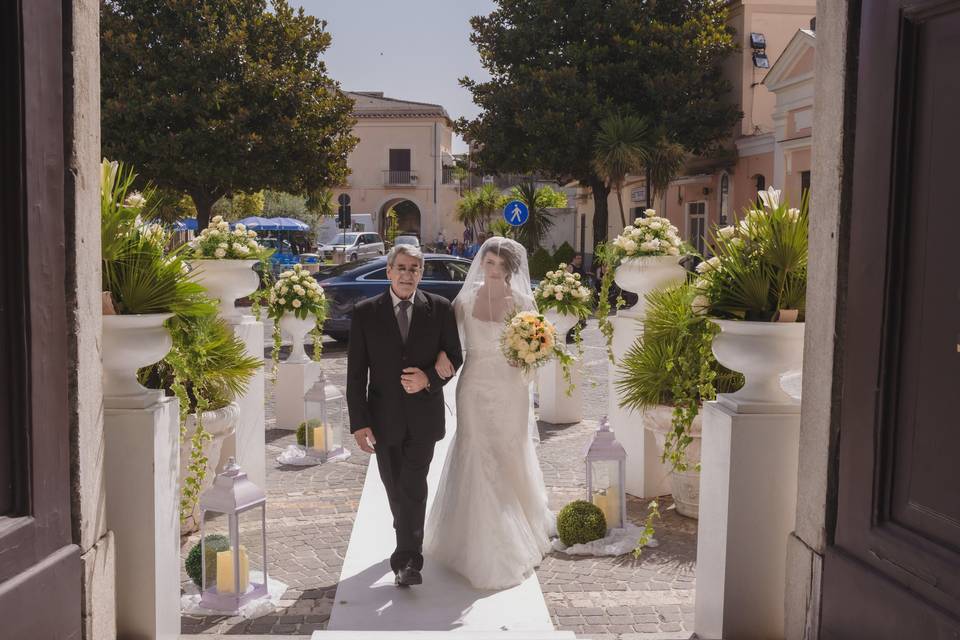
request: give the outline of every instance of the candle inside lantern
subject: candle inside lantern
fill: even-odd
[[[217,552],[217,591],[220,593],[234,593],[233,551],[231,550]],[[246,549],[242,544],[239,548],[240,580],[240,593],[246,592],[249,582],[249,561]]]
[[[612,529],[621,527],[620,518],[620,513],[615,496],[598,493],[594,493],[592,501],[604,514],[608,529]]]
[[[319,426],[313,427],[313,449],[320,451],[326,451],[325,427],[321,425]]]

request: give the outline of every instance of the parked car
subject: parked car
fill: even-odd
[[[344,253],[348,262],[354,262],[360,259],[385,255],[385,244],[378,233],[366,232],[348,232],[339,234],[328,243],[321,245],[318,249],[324,260],[332,258],[334,253]]]
[[[405,234],[396,236],[394,243],[395,245],[399,245],[403,244],[408,245],[412,245],[418,248],[421,247],[419,239],[416,235],[409,235]]]
[[[329,307],[328,317],[324,325],[324,333],[341,342],[348,341],[351,315],[354,305],[363,300],[380,294],[388,289],[390,283],[386,275],[387,257],[378,257],[340,265],[323,267],[316,275],[324,289]],[[470,267],[470,261],[448,255],[426,254],[423,275],[419,286],[421,290],[440,295],[452,301],[460,291]]]

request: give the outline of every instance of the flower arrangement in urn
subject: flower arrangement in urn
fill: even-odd
[[[257,232],[249,230],[241,223],[237,223],[231,231],[228,221],[223,220],[222,216],[217,215],[212,218],[207,228],[201,231],[199,236],[190,241],[191,259],[238,259],[242,260],[255,259],[259,260],[269,257],[271,250],[264,247],[257,241]]]
[[[808,205],[805,197],[799,209],[790,207],[779,191],[772,188],[758,193],[762,205],[749,208],[737,224],[720,228],[713,235],[715,256],[697,265],[698,278],[695,283],[698,295],[693,302],[696,312],[715,318],[757,321],[802,321],[804,315],[807,272],[808,232]]]
[[[637,218],[632,225],[628,226],[610,243],[599,246],[597,252],[606,270],[601,281],[597,314],[600,328],[607,339],[608,351],[612,340],[613,327],[608,318],[611,308],[609,301],[609,292],[614,280],[617,268],[631,259],[650,257],[673,257],[678,259],[690,252],[679,236],[679,230],[667,219],[656,215],[655,209],[646,209],[643,216]],[[621,298],[616,301],[618,309],[624,304]]]
[[[322,349],[322,329],[327,316],[327,302],[323,289],[312,275],[303,269],[302,265],[296,264],[292,269],[282,272],[270,291],[268,297],[268,316],[275,321],[273,336],[274,340],[272,356],[274,361],[274,375],[276,374],[281,342],[281,332],[286,331],[293,337],[293,350],[287,362],[304,362],[308,360],[303,349],[303,337],[309,332],[313,337],[313,358],[319,360]]]
[[[566,263],[560,263],[556,270],[547,271],[543,280],[539,283],[534,292],[534,298],[538,308],[542,313],[554,312],[559,315],[572,317],[581,320],[587,318],[592,310],[592,290],[581,282],[581,274],[568,272]],[[581,344],[580,332],[581,324],[577,323],[574,328],[574,334],[577,344]]]

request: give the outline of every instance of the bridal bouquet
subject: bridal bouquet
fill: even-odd
[[[573,358],[558,346],[556,328],[537,311],[519,311],[507,319],[501,338],[501,350],[510,365],[518,367],[526,374],[556,357],[563,367],[565,375],[569,376],[569,368]]]
[[[272,252],[256,241],[257,235],[255,231],[249,230],[241,223],[237,223],[231,232],[228,222],[218,215],[212,218],[207,228],[203,230],[199,236],[190,242],[192,257],[196,259],[264,259]]]

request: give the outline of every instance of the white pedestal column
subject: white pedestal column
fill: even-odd
[[[564,377],[562,368],[557,361],[553,360],[544,365],[538,372],[539,406],[538,412],[539,420],[555,424],[579,423],[582,419],[582,407],[583,403],[582,388],[584,381],[581,376],[581,364],[578,360],[571,368],[571,379],[575,386],[569,395],[567,394],[568,382]]]
[[[608,415],[611,428],[627,453],[626,470],[626,492],[637,497],[650,497],[669,494],[671,490],[670,481],[670,467],[661,462],[653,433],[644,428],[643,414],[620,408],[618,394],[615,384],[618,364],[637,339],[643,333],[642,312],[635,308],[620,310],[615,317],[611,318],[614,328],[612,347],[617,364],[609,363],[608,390],[609,404]]]
[[[119,637],[140,638],[154,640],[177,640],[180,630],[179,495],[177,489],[179,469],[179,425],[177,398],[164,398],[162,392],[156,392],[156,403],[142,409],[112,408],[108,397],[104,401],[104,463],[107,525],[115,534],[117,632]]]
[[[247,474],[249,479],[260,487],[266,489],[265,442],[265,374],[262,366],[255,374],[250,381],[245,394],[234,399],[240,409],[240,415],[235,434],[225,439],[216,471],[219,472],[230,456],[235,456],[238,463]],[[261,360],[264,358],[264,324],[251,316],[242,316],[241,322],[232,325],[235,334],[246,346],[247,354]]]
[[[277,380],[273,387],[274,407],[277,428],[296,430],[305,419],[305,411],[304,396],[307,390],[315,383],[320,373],[320,362],[294,363],[280,362]]]
[[[785,565],[788,534],[794,529],[797,484],[800,414],[799,404],[768,405],[764,407],[728,404],[721,400],[704,404],[701,470],[700,515],[698,527],[697,586],[695,629],[697,636],[706,640],[725,638],[741,640],[784,638]],[[762,409],[764,413],[749,413]]]

